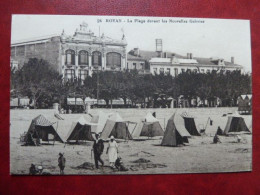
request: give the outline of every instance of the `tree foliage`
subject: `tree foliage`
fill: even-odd
[[[199,97],[202,99],[208,99],[218,97],[224,100],[236,100],[240,94],[251,94],[251,75],[247,74],[243,74],[239,71],[228,72],[226,73],[222,72],[218,73],[214,71],[206,74],[185,72],[180,74],[176,77],[162,74],[158,75],[141,75],[134,71],[118,72],[102,71],[93,73],[92,77],[88,77],[83,81],[79,79],[64,81],[59,73],[52,69],[50,64],[46,61],[33,58],[28,61],[22,68],[16,71],[11,70],[11,85],[12,93],[18,96],[27,96],[35,102],[36,107],[40,108],[49,107],[55,102],[63,104],[67,96],[86,98],[88,97],[104,99],[109,107],[109,102],[113,99],[122,98],[126,104],[127,99],[131,100],[133,104],[140,103],[144,103],[147,99],[155,103],[159,97],[164,100],[170,97],[177,99],[182,94],[188,101],[195,97]]]

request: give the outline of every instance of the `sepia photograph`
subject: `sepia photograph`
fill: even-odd
[[[86,175],[157,174],[241,172],[252,171],[252,82],[250,20],[158,17],[65,15],[27,15],[17,14],[12,16],[10,54],[10,175]]]

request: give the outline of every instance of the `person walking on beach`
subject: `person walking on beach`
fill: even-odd
[[[113,135],[112,137],[111,135],[110,140],[111,141],[109,141],[107,150],[106,154],[108,154],[110,166],[113,168],[115,168],[115,161],[116,161],[118,157],[117,158],[118,150],[118,145],[115,140]]]
[[[104,163],[102,159],[101,160],[101,156],[103,152],[104,148],[104,144],[102,139],[99,139],[99,134],[95,134],[96,140],[94,142],[93,146],[94,158],[95,162],[95,166],[98,170],[99,167],[98,164],[99,161],[102,165],[103,167],[104,165]]]
[[[66,160],[63,154],[61,153],[59,153],[58,164],[58,165],[60,169],[60,174],[63,175],[64,173],[65,164]]]

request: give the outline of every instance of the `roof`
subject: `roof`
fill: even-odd
[[[146,60],[147,61],[148,61],[152,58],[158,58],[158,52],[154,51],[140,50],[139,48],[139,57],[140,57]],[[166,53],[169,58],[173,56],[173,55],[177,57],[178,58],[185,58],[184,56],[171,52],[164,52],[162,53]],[[137,56],[135,55],[134,54],[134,50],[131,50],[127,53],[130,54],[132,56]]]
[[[87,121],[84,117],[85,116],[81,116],[77,121],[77,123],[80,123],[82,125],[87,125],[91,126],[98,125],[96,123],[92,123]]]
[[[189,137],[191,136],[189,132],[187,131],[185,127],[184,120],[179,114],[175,113],[169,120],[173,120],[173,121],[175,125],[177,130],[182,137],[187,136],[185,137]]]
[[[146,59],[140,56],[133,55],[128,53],[127,56],[127,60],[132,60],[141,61],[145,61]]]
[[[250,101],[252,97],[252,94],[247,94],[245,95],[241,95],[241,97],[243,100],[247,97]]]
[[[48,35],[36,37],[28,38],[29,39],[13,40],[11,42],[11,46],[13,46],[23,44],[30,44],[38,42],[45,42],[54,37],[59,37],[59,35],[55,34],[51,34],[53,35]]]
[[[148,115],[145,116],[145,122],[151,123],[156,122],[158,122],[158,118],[157,120],[150,112],[146,114]]]
[[[43,126],[51,126],[54,124],[52,123],[42,115],[40,115],[38,116],[37,117],[33,119],[33,122],[36,124],[34,125]]]
[[[173,52],[163,52],[163,54],[166,53],[167,58],[160,58],[159,59],[158,52],[154,51],[140,50],[139,48],[139,55],[134,55],[135,50],[130,50],[128,53],[128,59],[133,60],[144,60],[148,61],[152,59],[153,58],[157,58],[156,60],[150,62],[158,62],[167,63],[161,59],[169,59],[173,56],[175,56],[181,64],[191,64],[210,65],[218,65],[218,59],[220,58],[208,58],[198,57],[194,57],[191,59],[189,59],[185,56],[180,55]],[[234,64],[230,62],[226,61],[224,61],[226,67],[233,67],[242,68],[242,66],[237,64]],[[168,64],[168,60],[167,61]]]
[[[178,59],[178,62],[181,64],[198,64],[198,61],[195,59]]]
[[[152,59],[148,62],[154,62],[157,63],[155,62],[164,63],[171,63],[171,58],[150,58]]]
[[[198,63],[198,64],[205,65],[218,65],[218,61],[217,60],[213,60],[210,58],[195,57],[192,59],[196,59]],[[229,66],[237,66],[238,68],[243,66],[240,65],[231,63],[231,62],[224,61],[224,63],[226,67]]]
[[[96,133],[98,133],[102,132],[102,129],[103,131],[105,125],[108,118],[111,114],[109,113],[104,113],[103,111],[99,111],[98,114],[94,115],[93,116],[91,120],[91,122],[97,124],[97,125],[92,128],[92,131]]]
[[[123,118],[117,113],[113,113],[112,116],[110,116],[108,120],[116,122],[125,122],[125,120],[123,120]]]

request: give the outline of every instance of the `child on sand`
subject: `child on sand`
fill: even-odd
[[[61,153],[59,153],[58,164],[58,165],[60,169],[60,174],[63,175],[64,173],[65,164],[66,160],[63,154]]]

